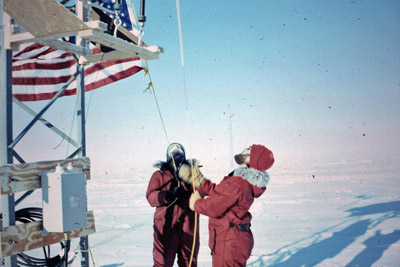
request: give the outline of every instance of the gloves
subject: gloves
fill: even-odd
[[[174,200],[179,197],[182,193],[184,189],[180,186],[177,186],[175,187],[170,190],[166,192],[166,199],[169,203],[170,202]]]
[[[194,211],[194,207],[195,203],[198,199],[201,199],[201,197],[198,191],[197,190],[193,193],[192,194],[189,201],[189,206],[192,211]]]
[[[179,178],[186,182],[187,183],[191,184],[193,182],[194,187],[199,187],[202,183],[204,181],[204,177],[202,173],[200,171],[198,167],[199,163],[198,161],[193,162],[192,160],[191,163],[195,165],[191,166],[191,164],[186,164],[186,163],[181,166],[178,174]]]

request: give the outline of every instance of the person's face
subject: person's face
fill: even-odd
[[[178,145],[174,145],[169,148],[169,152],[172,160],[173,157],[174,164],[179,165],[182,163],[185,157],[185,154],[182,148]]]
[[[248,166],[250,161],[250,156],[251,146],[249,147],[244,149],[241,153],[234,156],[234,158],[237,164],[240,165],[244,165],[244,164]]]
[[[184,151],[183,150],[180,146],[176,144],[176,145],[171,146],[169,149],[170,156],[175,158],[176,156],[181,157],[184,155]]]

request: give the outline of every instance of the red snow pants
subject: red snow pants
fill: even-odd
[[[174,263],[176,255],[177,255],[177,262],[179,267],[184,267],[189,266],[190,258],[192,249],[193,239],[193,235],[184,232],[182,228],[176,231],[172,227],[171,231],[165,232],[162,235],[155,225],[154,227],[153,256],[154,263],[154,267],[172,267]],[[191,266],[193,267],[197,267],[197,258],[199,247],[199,235],[197,231],[196,244]]]
[[[225,231],[220,232],[215,229],[209,229],[209,246],[212,252],[212,267],[245,267],[247,261],[251,254],[252,249],[254,245],[254,241],[252,233],[250,229],[247,231],[240,231],[236,226]]]

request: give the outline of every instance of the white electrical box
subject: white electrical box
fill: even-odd
[[[83,172],[74,170],[71,166],[68,169],[64,170],[59,166],[57,166],[54,172],[44,173],[42,175],[42,194],[43,216],[43,228],[48,232],[67,232],[76,229],[86,227],[87,218],[86,215],[87,206],[86,183],[86,176]]]

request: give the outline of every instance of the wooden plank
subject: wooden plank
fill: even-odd
[[[95,62],[99,62],[111,60],[116,60],[129,58],[136,57],[140,57],[140,54],[139,54],[135,52],[129,53],[118,51],[110,51],[112,52],[102,53],[91,55],[81,56],[79,59],[79,64],[87,64]],[[148,46],[146,49],[150,51],[150,52],[157,53],[163,52],[163,49],[161,47],[153,46]]]
[[[54,0],[4,0],[4,10],[14,19],[33,35],[37,37],[45,36],[80,30],[89,28],[88,26],[71,12],[56,1]]]
[[[64,241],[64,233],[49,233],[44,236],[42,232],[43,228],[41,221],[22,224],[2,228],[0,235],[1,245],[0,258],[10,256],[22,252],[42,247]],[[93,211],[87,211],[87,224],[85,228],[74,230],[69,232],[71,239],[89,235],[95,233],[95,223]]]
[[[45,161],[32,163],[16,164],[10,164],[4,165],[0,167],[0,175],[2,179],[1,184],[1,194],[9,194],[17,192],[21,192],[41,188],[41,179],[39,173],[47,171],[54,169],[59,163],[62,167],[66,167],[71,162],[73,167],[80,169],[86,174],[86,178],[90,180],[90,160],[87,156],[83,158],[62,160],[50,161]]]
[[[107,31],[107,24],[99,20],[91,20],[93,21],[85,22],[85,23],[89,28],[97,30],[103,32]]]
[[[118,26],[118,30],[135,43],[137,44],[139,40],[139,38],[135,35],[125,28],[120,26],[119,28]],[[142,41],[141,46],[146,48],[147,46],[148,48],[148,45]]]
[[[144,59],[158,59],[161,52],[162,52],[162,48],[159,48],[157,52],[154,52],[148,49],[126,41],[107,34],[90,29],[86,30],[79,31],[79,36],[84,39],[88,39],[91,41],[99,43],[119,51],[124,52],[130,55],[134,56],[138,56]]]
[[[36,37],[31,34],[32,33],[26,32],[22,33],[14,34],[10,36],[10,43],[13,45],[18,45],[26,43],[33,42],[38,43],[43,41],[54,40],[59,39],[63,37],[73,36],[78,34],[78,31],[74,31],[72,32],[67,32],[50,35],[48,35],[40,37]]]
[[[124,52],[118,51],[112,51],[110,52],[104,53],[100,53],[92,55],[81,56],[79,59],[79,64],[87,64],[97,62],[102,62],[112,60],[117,60],[136,57],[140,58],[135,54],[136,55],[131,55]]]
[[[79,55],[84,55],[88,54],[88,50],[81,46],[77,46],[77,45],[62,41],[56,40],[48,40],[46,41],[37,41],[37,43],[47,46],[62,50],[67,52]]]
[[[79,30],[75,30],[77,31],[72,31],[59,33],[55,34],[50,34],[45,36],[37,37],[33,36],[31,33],[27,32],[14,34],[10,35],[10,43],[17,45],[25,43],[33,42],[38,43],[46,41],[50,41],[59,39],[63,37],[74,36],[78,34]],[[96,21],[85,22],[85,23],[88,27],[89,28],[100,31],[106,31],[107,27],[108,26],[104,23],[100,21],[94,20]],[[80,45],[76,45],[74,46],[80,47]]]

